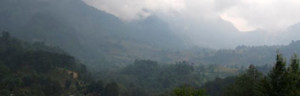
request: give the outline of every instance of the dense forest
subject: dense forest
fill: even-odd
[[[300,40],[296,40],[289,43],[274,45],[260,45],[262,42],[254,42],[261,40],[261,34],[248,37],[249,33],[239,33],[237,40],[241,39],[241,41],[259,43],[258,45],[250,45],[239,43],[239,46],[226,49],[222,48],[210,48],[205,46],[213,43],[219,46],[227,46],[237,42],[229,37],[219,37],[228,33],[222,31],[228,28],[218,29],[211,25],[203,25],[195,26],[203,29],[197,31],[209,32],[199,37],[204,46],[194,45],[186,38],[182,38],[180,34],[177,34],[177,30],[168,25],[168,21],[157,15],[151,15],[140,20],[127,21],[123,21],[116,16],[104,10],[100,10],[85,3],[84,0],[0,0],[0,31],[3,31],[0,37],[0,96],[244,96],[296,96],[300,95],[300,79],[299,58],[296,56],[300,54]],[[211,32],[212,30],[223,32],[219,34]],[[224,38],[228,39],[229,43],[224,43]],[[300,24],[293,28],[297,31]],[[290,37],[297,38],[298,34]],[[228,26],[230,30],[237,30]],[[184,32],[190,28],[186,27]],[[210,38],[218,39],[214,41]],[[227,34],[234,35],[232,32]],[[147,12],[150,10],[142,10]]]
[[[0,63],[0,88],[1,86],[0,94],[3,96],[8,96],[12,95],[21,96],[52,96],[65,95],[77,93],[81,92],[79,88],[84,88],[89,80],[89,74],[85,66],[73,57],[67,54],[59,48],[55,47],[50,47],[46,46],[42,43],[38,42],[31,44],[21,41],[10,36],[9,32],[3,32],[0,41],[0,45],[1,47],[0,52],[1,56]]]
[[[219,75],[223,72],[213,71],[202,72],[204,67],[191,64],[184,62],[179,62],[175,64],[165,65],[159,65],[156,61],[146,60],[136,60],[133,65],[130,65],[113,73],[99,73],[101,77],[93,76],[89,73],[84,65],[80,61],[69,55],[58,47],[50,47],[41,42],[29,43],[25,42],[10,36],[9,32],[3,32],[0,41],[1,48],[0,53],[1,59],[0,88],[1,86],[0,94],[5,95],[30,96],[34,95],[39,96],[50,96],[69,95],[73,94],[80,95],[97,96],[101,95],[108,96],[118,96],[115,94],[130,96],[153,95],[158,95],[184,84],[200,86],[204,83],[200,80],[208,81],[201,78],[211,78],[215,75]],[[233,74],[233,72],[229,71],[222,76]],[[191,80],[186,81],[188,77]],[[184,89],[175,89],[179,91]],[[200,78],[199,75],[203,75]],[[214,69],[215,67],[210,68]]]
[[[74,95],[97,96],[207,96],[238,96],[242,95],[253,96],[282,96],[288,94],[287,96],[295,96],[299,95],[297,84],[299,83],[299,70],[299,60],[296,54],[292,56],[288,65],[282,54],[278,52],[276,56],[276,61],[272,68],[269,66],[258,66],[250,65],[248,69],[238,68],[233,68],[216,65],[205,65],[190,63],[186,61],[183,61],[172,64],[161,64],[155,61],[149,60],[136,60],[131,64],[123,68],[107,71],[101,71],[96,75],[92,75],[80,61],[69,55],[61,49],[57,47],[50,47],[41,42],[29,43],[20,40],[10,36],[9,32],[3,32],[0,41],[1,48],[0,52],[1,60],[0,67],[1,71],[0,76],[0,88],[1,86],[0,94],[4,95],[31,96],[47,96]],[[261,71],[271,70],[267,72],[263,72]]]

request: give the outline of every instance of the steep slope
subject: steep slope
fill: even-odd
[[[86,83],[88,79],[90,79],[87,71],[85,65],[84,65],[77,61],[74,57],[70,56],[59,49],[54,47],[50,47],[40,44],[30,44],[11,37],[10,37],[9,33],[4,32],[0,39],[0,94],[6,96],[10,95],[25,96],[29,95],[32,96],[54,96],[78,94],[79,95],[82,90],[80,88],[87,87],[82,83]]]
[[[0,21],[0,29],[10,31],[15,36],[24,40],[31,41],[41,41],[51,45],[57,45],[64,49],[71,54],[82,59],[82,60],[92,62],[99,62],[97,60],[105,59],[109,62],[122,63],[138,58],[150,58],[154,57],[154,53],[158,53],[160,49],[182,48],[181,41],[177,36],[173,34],[166,23],[154,16],[142,21],[138,21],[129,23],[125,23],[113,16],[93,8],[87,5],[81,0],[29,0],[25,1],[21,0],[0,0]]]

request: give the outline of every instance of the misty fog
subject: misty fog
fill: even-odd
[[[299,10],[300,1],[292,0],[232,0],[228,1],[220,0],[0,0],[0,96],[242,96],[300,96],[300,71],[299,66],[300,42],[299,34],[300,28],[300,14]]]

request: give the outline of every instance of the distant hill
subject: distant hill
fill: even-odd
[[[178,37],[164,21],[155,16],[151,16],[143,20],[139,20],[130,22],[124,22],[113,16],[89,6],[80,0],[0,0],[0,30],[6,30],[18,38],[31,42],[42,42],[47,45],[54,46],[58,46],[73,56],[77,57],[83,62],[89,65],[88,67],[97,70],[106,69],[107,66],[115,68],[116,67],[122,67],[136,59],[149,59],[165,63],[180,61],[186,61],[193,62],[197,64],[218,64],[232,66],[242,66],[252,64],[259,65],[270,64],[273,60],[277,49],[289,57],[293,53],[300,54],[299,41],[292,42],[290,45],[284,46],[259,46],[255,47],[247,46],[240,46],[235,49],[224,49],[218,50],[206,48],[196,48],[198,47],[187,48],[188,43],[178,38]],[[297,28],[291,27],[291,32],[297,31]],[[241,38],[248,37],[245,33]],[[256,36],[252,35],[248,38]]]
[[[80,88],[86,87],[85,83],[86,83],[90,80],[89,74],[85,66],[79,62],[73,57],[65,53],[61,50],[55,47],[49,47],[39,43],[32,44],[21,41],[10,36],[8,32],[4,32],[0,39],[0,94],[6,96],[12,95],[21,96],[27,95],[51,96],[55,95],[58,96],[62,95],[83,94]]]
[[[198,63],[207,64],[218,64],[228,66],[235,66],[239,67],[244,66],[248,66],[251,64],[262,66],[263,65],[271,65],[273,64],[275,59],[276,53],[278,51],[283,54],[286,58],[286,61],[290,62],[289,61],[289,57],[290,57],[294,54],[300,54],[300,41],[292,41],[291,43],[287,45],[267,46],[247,46],[243,45],[239,46],[234,49],[224,49],[216,50],[199,48],[195,48],[185,51],[174,52],[171,54],[176,54],[177,58],[186,58],[187,61]]]
[[[174,33],[173,34],[165,22],[154,16],[152,16],[144,20],[127,23],[121,21],[117,18],[113,16],[89,6],[80,0],[4,0],[0,0],[0,29],[3,30],[10,31],[12,35],[24,40],[32,42],[38,41],[45,42],[46,44],[58,46],[62,48],[71,54],[85,61],[94,62],[100,62],[96,60],[104,59],[108,62],[123,63],[130,61],[132,61],[137,58],[150,58],[154,56],[153,53],[158,53],[159,50],[164,49],[178,49],[183,48],[183,41],[178,38]]]

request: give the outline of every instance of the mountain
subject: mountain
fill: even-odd
[[[253,64],[262,65],[271,62],[274,55],[279,48],[283,53],[292,54],[287,48],[295,48],[291,51],[297,51],[298,46],[260,46],[254,47],[240,46],[235,49],[226,49],[217,50],[206,48],[198,48],[194,47],[186,48],[190,46],[189,42],[183,41],[176,32],[176,26],[170,26],[163,20],[156,16],[151,16],[145,19],[128,22],[124,22],[113,16],[89,6],[80,0],[30,0],[26,1],[18,0],[0,0],[0,21],[0,29],[10,31],[12,35],[23,40],[34,42],[43,42],[47,45],[54,46],[58,46],[73,56],[77,57],[83,62],[87,63],[90,68],[94,68],[96,70],[102,70],[98,68],[106,68],[107,66],[120,67],[136,59],[149,59],[162,62],[172,62],[185,60],[197,63],[212,64],[238,65]],[[202,34],[199,38],[198,42],[202,42],[202,46],[209,46],[215,44],[219,46],[242,44],[241,41],[251,45],[255,43],[262,45],[270,41],[267,37],[266,41],[261,39],[267,35],[259,31],[247,33],[240,33],[229,24],[224,22],[219,25],[221,26],[228,26],[220,29],[212,24],[206,24],[191,23],[188,28],[191,32],[202,31],[208,34]],[[290,35],[289,36],[296,33],[298,27],[291,27]],[[229,30],[230,32],[224,32],[221,34],[216,34],[221,32],[224,30]],[[230,37],[222,38],[222,35],[230,35]],[[178,31],[185,31],[178,28]],[[294,41],[293,45],[297,45]],[[208,41],[205,41],[206,37]]]
[[[74,57],[70,56],[64,52],[59,48],[46,46],[41,43],[35,43],[33,44],[21,41],[12,37],[5,31],[0,38],[0,89],[0,94],[5,96],[12,95],[24,96],[25,95],[53,96],[54,95],[58,96],[63,95],[82,94],[81,89],[87,86],[83,83],[87,83],[90,79],[89,74],[85,66],[79,62]]]
[[[97,62],[104,59],[108,62],[122,63],[132,61],[137,58],[149,58],[154,57],[154,53],[158,53],[161,49],[179,49],[184,47],[181,39],[180,39],[173,33],[165,22],[154,16],[152,16],[144,20],[129,22],[124,22],[113,16],[89,6],[80,0],[26,0],[28,1],[20,0],[0,0],[0,22],[0,29],[3,30],[10,31],[12,35],[24,40],[32,42],[40,41],[50,45],[58,46],[70,53],[72,55],[78,57],[85,62]]]

